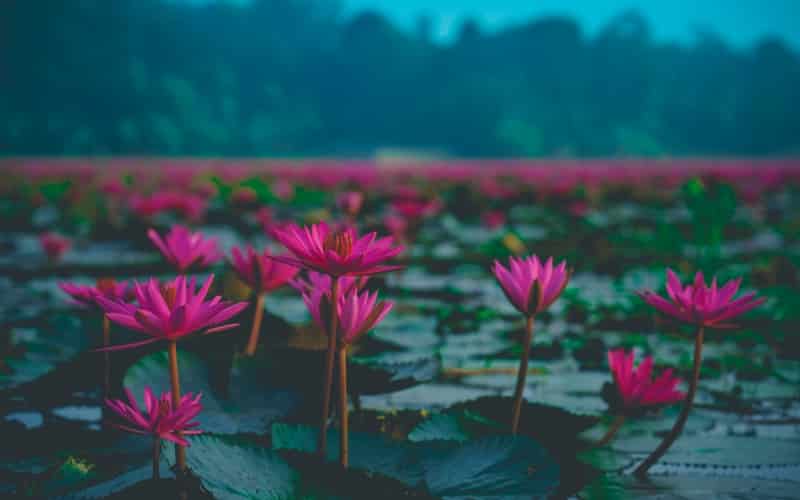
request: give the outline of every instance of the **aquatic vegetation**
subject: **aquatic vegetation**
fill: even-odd
[[[764,485],[781,497],[794,493],[798,451],[794,427],[797,400],[797,238],[800,174],[777,160],[753,165],[628,163],[558,164],[559,171],[526,163],[432,163],[413,170],[355,162],[336,166],[289,162],[175,162],[159,170],[111,161],[104,170],[35,163],[0,183],[1,224],[11,229],[0,238],[0,324],[7,333],[0,351],[0,437],[26,440],[26,448],[0,450],[0,490],[46,497],[146,496],[152,491],[264,498],[375,497],[532,498],[603,498],[629,490],[701,499],[711,486],[728,493]],[[682,193],[697,174],[724,184],[726,214],[733,223],[718,226],[714,239],[719,251],[705,252],[695,234],[698,207],[687,209]],[[65,260],[44,262],[37,239],[44,227],[76,241]],[[202,211],[184,210],[172,201],[150,214],[132,201],[177,199],[203,200]],[[120,429],[151,436],[158,446],[128,435]],[[238,320],[252,303],[252,324]],[[706,282],[700,268],[724,279]],[[714,212],[701,206],[706,221]]]

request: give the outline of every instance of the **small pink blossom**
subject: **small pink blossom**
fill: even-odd
[[[157,399],[149,387],[144,389],[144,397],[145,413],[142,413],[135,398],[129,389],[125,389],[128,401],[106,399],[106,405],[124,420],[127,424],[114,424],[119,429],[136,434],[151,435],[160,439],[171,441],[182,446],[190,446],[189,442],[181,436],[185,435],[196,435],[204,432],[196,428],[200,423],[192,421],[202,409],[200,401],[202,394],[195,395],[188,393],[181,398],[177,408],[173,408],[170,392],[165,392]]]
[[[302,294],[309,293],[313,290],[319,290],[328,293],[331,291],[332,278],[325,274],[312,271],[307,271],[307,280],[300,277],[295,278],[288,283]],[[353,276],[343,276],[338,278],[339,292],[342,294],[348,293],[353,288],[361,289],[365,286],[368,280],[368,276],[351,277]]]
[[[702,272],[697,272],[693,283],[684,287],[677,276],[672,270],[668,268],[666,288],[669,300],[651,291],[638,292],[643,300],[664,314],[693,325],[712,328],[726,328],[733,327],[727,321],[747,312],[764,302],[766,298],[756,298],[756,294],[751,291],[734,300],[736,294],[741,283],[741,278],[729,281],[725,285],[718,287],[716,277],[712,280],[711,285],[707,287]]]
[[[498,211],[489,211],[485,212],[481,215],[481,219],[483,223],[487,228],[492,230],[500,228],[506,224],[506,216],[505,212],[497,210]]]
[[[386,316],[393,306],[392,301],[377,302],[377,292],[361,291],[353,287],[349,292],[340,296],[337,309],[338,325],[337,335],[345,344],[351,344],[362,335],[373,328]],[[331,297],[329,292],[316,289],[303,294],[303,299],[310,312],[315,323],[325,331],[330,323],[330,307]]]
[[[493,273],[509,301],[518,311],[527,316],[532,316],[546,309],[560,296],[569,281],[569,274],[564,260],[554,268],[552,256],[543,265],[535,254],[525,258],[510,257],[509,262],[509,269],[504,268],[498,261],[494,261]]]
[[[363,203],[364,197],[363,193],[356,191],[347,191],[349,192],[340,193],[337,198],[337,205],[342,212],[352,217],[356,216],[360,211]]]
[[[279,262],[272,259],[268,250],[260,254],[255,251],[252,246],[247,246],[243,252],[237,247],[232,248],[232,254],[231,263],[239,278],[258,293],[269,292],[286,284],[298,273],[299,268]]]
[[[200,232],[193,232],[181,225],[173,225],[167,235],[163,238],[153,229],[148,230],[148,237],[159,250],[168,262],[175,266],[179,273],[183,273],[193,266],[204,268],[219,260],[222,256],[218,249],[216,238],[207,238]]]
[[[653,380],[653,356],[648,356],[635,368],[633,351],[627,353],[622,349],[608,351],[608,363],[614,379],[614,389],[609,398],[613,409],[628,413],[635,413],[653,407],[658,407],[675,403],[683,400],[686,394],[676,389],[682,380],[674,376],[671,368],[664,371]]]
[[[97,297],[100,296],[112,301],[129,301],[133,299],[133,292],[127,281],[117,282],[113,279],[99,279],[95,286],[80,285],[64,282],[59,282],[59,287],[72,298],[75,303],[85,307],[92,306],[97,306]]]
[[[59,260],[70,248],[72,244],[70,239],[53,232],[47,232],[40,235],[39,238],[40,246],[50,260]]]

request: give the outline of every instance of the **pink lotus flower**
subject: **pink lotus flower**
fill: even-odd
[[[193,266],[206,267],[220,259],[221,255],[218,249],[216,238],[205,238],[201,232],[192,233],[183,225],[173,225],[166,237],[162,239],[154,229],[148,229],[148,237],[167,260],[177,268],[178,272],[183,273]]]
[[[117,282],[112,279],[98,279],[96,286],[76,285],[71,283],[63,282],[58,284],[61,289],[70,296],[76,304],[84,307],[93,306],[97,306],[97,297],[100,296],[112,301],[116,301],[125,302],[133,299],[133,295],[132,290],[127,282]]]
[[[392,201],[391,206],[394,211],[399,214],[408,219],[420,219],[425,217],[429,217],[437,213],[441,210],[442,206],[441,202],[436,199],[429,200],[421,198],[400,198]]]
[[[295,278],[288,283],[302,294],[311,292],[317,290],[327,293],[331,293],[332,278],[326,274],[318,273],[314,271],[308,271],[307,274],[308,279],[306,280],[300,277]],[[338,278],[339,287],[342,294],[347,293],[354,288],[360,289],[364,287],[368,280],[367,276],[354,277],[350,276],[343,276]]]
[[[393,214],[388,214],[383,219],[383,225],[392,235],[395,239],[401,241],[406,239],[409,227],[408,221],[403,217]]]
[[[255,213],[255,218],[261,227],[263,231],[269,233],[273,226],[277,225],[276,219],[272,209],[265,206],[258,209]]]
[[[106,399],[106,405],[127,422],[125,425],[114,425],[119,429],[136,434],[151,435],[157,438],[171,441],[182,446],[190,446],[189,442],[182,435],[196,435],[204,432],[198,429],[199,423],[192,421],[203,408],[200,402],[201,394],[195,396],[191,393],[187,393],[181,398],[177,408],[173,408],[170,392],[165,392],[157,399],[148,386],[144,392],[145,414],[142,413],[133,394],[129,390],[125,389],[129,401]]]
[[[341,295],[337,309],[337,313],[339,322],[337,335],[346,344],[351,344],[362,335],[376,326],[393,307],[393,302],[389,301],[383,302],[377,302],[377,292],[362,291],[354,288],[347,293]],[[330,294],[317,289],[303,294],[303,299],[310,312],[315,323],[326,332],[330,321]]]
[[[362,193],[358,191],[349,191],[340,194],[337,198],[337,205],[342,212],[352,217],[356,216],[360,211],[363,203],[364,197]]]
[[[40,246],[50,260],[59,260],[65,252],[71,247],[71,240],[58,234],[51,232],[47,232],[40,235],[39,238]]]
[[[348,275],[353,276],[371,275],[400,269],[401,266],[382,265],[381,263],[399,254],[404,248],[393,246],[393,241],[391,237],[376,239],[376,233],[372,232],[359,238],[355,230],[351,228],[338,232],[332,232],[325,222],[301,228],[293,224],[273,229],[273,236],[280,241],[295,257],[274,256],[271,258],[302,268],[320,272],[336,277]]]
[[[244,186],[239,188],[234,191],[231,197],[231,203],[238,205],[249,205],[258,202],[258,196],[255,190],[250,187]]]
[[[751,292],[743,295],[737,299],[733,299],[738,290],[741,283],[741,278],[730,281],[718,288],[716,278],[712,280],[711,286],[706,285],[702,272],[696,273],[694,283],[683,287],[678,276],[668,268],[666,289],[670,300],[664,298],[651,291],[638,292],[640,296],[649,304],[661,312],[684,322],[702,327],[717,328],[729,328],[735,326],[725,322],[756,307],[764,302],[766,298],[756,298],[756,294]]]
[[[159,287],[158,282],[152,278],[146,284],[134,283],[134,291],[138,305],[109,300],[101,296],[96,297],[97,302],[105,311],[110,320],[123,326],[140,332],[150,337],[146,340],[129,344],[113,346],[103,350],[119,350],[132,348],[163,340],[174,342],[192,333],[206,329],[205,334],[221,332],[236,327],[237,323],[224,323],[248,307],[246,302],[234,303],[223,302],[219,295],[208,301],[204,301],[214,278],[212,274],[206,280],[199,291],[195,291],[196,279],[187,280],[183,275]]]
[[[237,247],[232,248],[232,256],[231,263],[240,279],[258,293],[269,292],[286,284],[299,272],[298,268],[271,259],[269,251],[265,249],[262,254],[257,253],[251,245],[245,248],[246,255]]]
[[[554,267],[552,256],[543,265],[535,254],[525,258],[510,257],[508,270],[497,261],[494,262],[493,273],[500,284],[507,298],[518,311],[527,316],[532,316],[546,309],[560,296],[569,281],[569,273],[566,268],[566,262],[562,261],[558,266]]]
[[[175,212],[190,220],[197,220],[201,218],[206,210],[208,202],[204,197],[190,193],[173,191],[160,191],[147,196],[136,194],[132,195],[129,200],[129,206],[132,211],[139,216],[145,218],[152,217],[165,212]]]
[[[506,224],[506,215],[504,212],[497,210],[499,211],[490,211],[486,212],[481,215],[481,219],[484,225],[489,229],[493,230],[501,227]]]
[[[625,413],[637,413],[647,409],[676,403],[683,400],[686,394],[675,389],[683,380],[673,376],[671,369],[664,370],[654,381],[652,377],[653,361],[653,356],[646,356],[638,366],[634,368],[634,355],[633,351],[627,353],[622,349],[608,351],[608,361],[614,380],[614,390],[609,396],[612,408]]]

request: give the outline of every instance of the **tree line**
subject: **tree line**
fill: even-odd
[[[403,30],[378,12],[365,12],[345,18],[333,0],[255,0],[246,6],[215,3],[204,7],[159,0],[9,0],[0,4],[0,154],[278,155],[363,155],[388,146],[472,157],[535,156],[783,155],[800,152],[800,115],[792,110],[800,100],[800,55],[780,39],[765,39],[749,49],[734,49],[714,33],[699,34],[693,44],[655,42],[647,22],[635,12],[622,13],[591,37],[570,17],[539,18],[496,32],[486,33],[475,20],[465,19],[452,44],[433,40],[430,21],[421,17],[415,30]]]

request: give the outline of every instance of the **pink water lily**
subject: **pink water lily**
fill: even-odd
[[[340,340],[346,344],[351,344],[361,336],[376,326],[394,306],[392,301],[377,302],[378,292],[360,291],[354,287],[350,291],[340,296],[337,312],[339,321],[339,329],[337,333]],[[318,289],[303,294],[303,299],[316,324],[326,331],[330,322],[330,293]]]
[[[512,434],[516,434],[519,426],[525,382],[527,375],[530,350],[533,338],[533,323],[536,314],[548,308],[560,295],[568,283],[569,277],[565,261],[554,267],[552,256],[543,265],[535,254],[525,258],[510,257],[508,269],[495,260],[492,270],[502,289],[511,304],[526,317],[525,333],[512,406],[511,429]]]
[[[299,292],[303,294],[317,290],[329,293],[331,290],[332,278],[325,274],[312,271],[306,271],[307,278],[297,277],[291,280],[289,284]],[[343,276],[338,278],[339,289],[342,294],[347,293],[354,288],[360,289],[364,287],[369,279],[368,276]]]
[[[355,217],[361,209],[363,203],[364,197],[363,193],[356,191],[348,191],[338,194],[336,202],[339,209],[350,217]]]
[[[657,378],[653,379],[653,356],[648,356],[635,368],[634,363],[634,351],[627,352],[623,349],[617,349],[608,351],[608,360],[610,369],[613,375],[617,398],[614,398],[621,404],[619,410],[626,412],[636,412],[645,409],[667,405],[679,402],[685,398],[686,394],[676,389],[683,380],[674,376],[671,369],[664,370]]]
[[[144,391],[144,415],[140,409],[136,400],[130,390],[125,389],[128,401],[120,400],[106,399],[106,405],[124,420],[127,424],[115,424],[115,427],[128,432],[152,436],[170,441],[183,446],[190,446],[189,442],[182,435],[195,435],[204,432],[198,429],[199,423],[192,421],[202,409],[200,401],[202,394],[194,395],[190,393],[184,394],[176,408],[172,405],[170,392],[165,392],[157,398],[148,386]]]
[[[568,283],[569,275],[564,261],[554,267],[552,256],[543,265],[535,254],[525,258],[510,257],[508,269],[495,260],[492,271],[509,301],[518,311],[527,316],[531,316],[548,308],[560,295]]]
[[[728,321],[756,307],[764,302],[765,298],[756,298],[755,293],[747,293],[734,300],[742,279],[731,280],[719,288],[715,277],[710,286],[706,285],[702,272],[697,272],[693,283],[684,287],[675,273],[667,268],[667,282],[666,287],[669,300],[651,291],[640,292],[639,295],[649,304],[664,314],[695,326],[693,363],[691,379],[683,407],[672,428],[659,445],[647,458],[638,465],[634,472],[638,476],[645,476],[650,467],[659,461],[681,434],[691,411],[698,386],[701,372],[703,340],[705,328],[729,328],[733,326]]]
[[[100,296],[112,301],[129,301],[134,298],[132,289],[126,281],[118,282],[113,279],[99,279],[95,286],[87,285],[78,285],[66,282],[61,282],[57,285],[73,299],[76,304],[84,307],[90,307],[97,306],[97,297]]]
[[[354,229],[350,228],[337,232],[332,231],[326,223],[321,223],[301,228],[293,224],[273,229],[272,235],[290,251],[293,257],[273,256],[272,258],[298,267],[323,273],[336,277],[343,276],[358,276],[371,275],[400,269],[401,266],[386,265],[382,263],[402,252],[403,247],[394,246],[392,237],[377,238],[374,232],[359,237]]]
[[[232,254],[231,263],[239,278],[258,293],[271,291],[288,283],[300,271],[297,267],[285,264],[272,259],[269,250],[265,250],[261,253],[256,252],[249,244],[243,251],[236,247],[232,248]]]
[[[42,249],[50,260],[57,260],[61,258],[63,254],[68,251],[72,244],[71,240],[68,238],[52,232],[47,232],[39,235],[39,242]]]
[[[183,225],[173,225],[167,235],[163,238],[153,229],[148,230],[148,237],[159,250],[166,260],[176,267],[179,273],[185,273],[191,266],[206,267],[220,259],[222,255],[218,249],[216,238],[207,238],[200,232],[192,232]]]
[[[669,300],[651,291],[643,291],[638,294],[649,304],[661,312],[686,323],[709,328],[729,328],[735,326],[727,322],[740,315],[747,312],[763,303],[766,298],[756,298],[756,293],[749,292],[734,300],[741,283],[741,278],[733,279],[719,288],[715,277],[710,286],[706,285],[702,272],[697,272],[693,283],[684,287],[677,276],[671,269],[667,269],[667,281],[666,288]]]
[[[171,281],[160,286],[156,280],[152,279],[145,283],[134,283],[134,291],[138,304],[127,304],[122,302],[109,300],[103,297],[97,297],[97,302],[104,310],[111,321],[149,336],[148,340],[110,347],[105,350],[118,350],[132,348],[163,340],[174,342],[192,333],[203,330],[207,333],[223,332],[239,325],[235,323],[225,323],[248,306],[246,302],[234,303],[225,302],[218,296],[205,300],[214,278],[212,274],[205,281],[199,291],[195,291],[196,280],[180,276]]]

